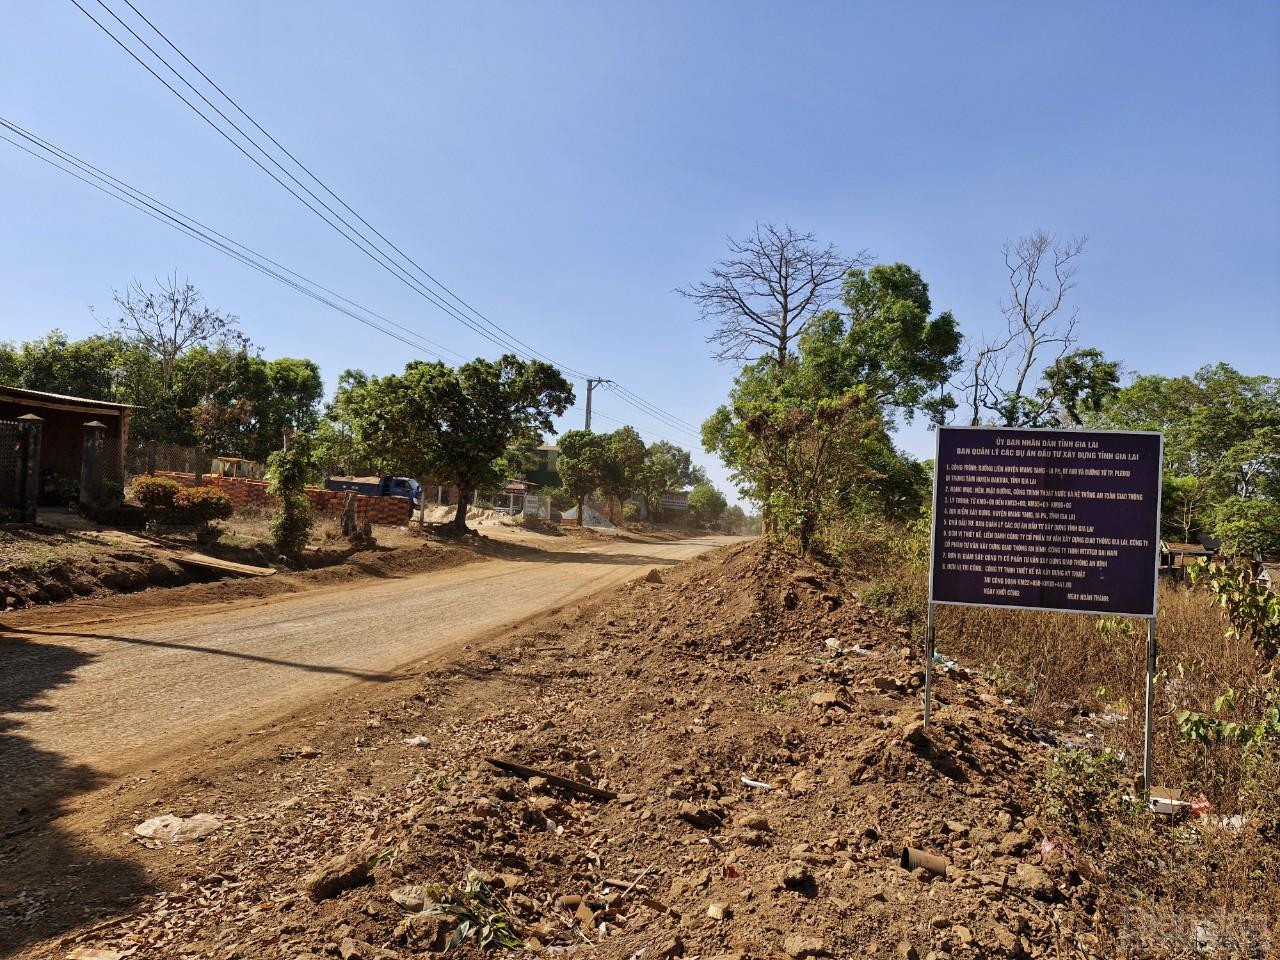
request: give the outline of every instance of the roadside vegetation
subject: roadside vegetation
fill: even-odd
[[[928,594],[931,465],[902,454],[893,443],[894,426],[915,419],[1005,426],[1161,430],[1166,438],[1161,535],[1174,542],[1218,541],[1224,559],[1159,588],[1155,782],[1177,788],[1204,818],[1177,825],[1155,819],[1132,799],[1141,758],[1146,630],[1141,620],[942,606],[936,615],[940,670],[955,662],[978,670],[1061,745],[1054,762],[1041,773],[1039,809],[1082,869],[1109,878],[1114,907],[1171,913],[1171,903],[1277,922],[1277,902],[1255,903],[1249,897],[1280,886],[1280,692],[1277,681],[1280,596],[1255,580],[1258,558],[1280,559],[1280,378],[1244,375],[1222,363],[1179,377],[1133,374],[1080,340],[1082,326],[1070,298],[1087,243],[1037,232],[1007,243],[1001,252],[1010,291],[1000,335],[984,340],[965,338],[950,312],[935,312],[924,277],[906,264],[873,264],[865,253],[846,258],[789,228],[761,226],[686,294],[699,305],[718,357],[742,364],[727,401],[703,425],[704,445],[727,463],[743,496],[762,504],[764,531],[776,544],[834,565],[871,605],[922,641]]]

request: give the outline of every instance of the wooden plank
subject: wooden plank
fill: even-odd
[[[252,576],[270,576],[276,573],[275,569],[268,567],[259,567],[220,559],[203,554],[191,552],[162,551],[174,561],[178,563]]]

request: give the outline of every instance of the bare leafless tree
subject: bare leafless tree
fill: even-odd
[[[238,317],[220,312],[204,304],[200,292],[188,280],[178,281],[176,270],[170,277],[156,279],[156,290],[147,290],[136,278],[124,292],[113,290],[113,299],[120,313],[114,323],[122,335],[155,356],[160,364],[163,389],[167,392],[173,388],[175,360],[186,350],[196,345],[223,342],[238,348],[247,347],[249,340],[238,328]]]
[[[710,278],[677,291],[698,305],[701,319],[717,324],[707,341],[716,345],[717,360],[742,362],[772,355],[780,366],[785,364],[791,344],[803,331],[810,319],[840,295],[842,280],[851,267],[869,264],[865,251],[852,258],[842,257],[831,244],[821,248],[812,233],[798,233],[789,226],[757,224],[752,234],[740,240],[728,238],[729,256],[710,271]]]
[[[1008,275],[1009,297],[1000,304],[1006,324],[1004,333],[977,344],[969,351],[963,368],[966,373],[956,385],[964,397],[973,425],[981,422],[985,410],[995,415],[997,420],[1008,426],[1020,425],[1028,418],[1032,375],[1050,351],[1056,353],[1055,360],[1064,356],[1077,341],[1078,308],[1068,303],[1068,294],[1074,288],[1079,259],[1084,252],[1087,238],[1080,237],[1061,240],[1047,231],[1039,230],[1003,244],[1002,253]]]

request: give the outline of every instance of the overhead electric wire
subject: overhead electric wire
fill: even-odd
[[[588,375],[560,363],[521,340],[479,311],[419,264],[352,207],[326,183],[282,144],[189,57],[161,30],[129,0],[124,0],[125,4],[158,36],[230,104],[300,169],[375,235],[451,298],[481,321],[533,354],[584,380]],[[104,6],[102,0],[97,1]]]
[[[615,381],[612,388],[626,399],[642,407],[647,408],[681,426],[696,432],[699,428],[695,425],[667,411],[630,390]]]
[[[381,316],[272,260],[207,227],[142,192],[129,187],[137,196],[132,196],[109,182],[110,175],[89,173],[97,182],[0,133],[0,139],[160,222],[220,252],[365,325],[382,333],[415,350],[420,351],[443,361],[443,357],[430,347],[456,354],[456,352],[435,343],[392,321],[387,322],[408,332],[412,340],[385,328],[263,264],[269,263],[309,284],[361,309],[374,316]],[[38,142],[39,138],[19,132],[24,138],[67,163],[79,163],[69,153],[64,159],[60,154]],[[0,125],[14,133],[16,126],[0,117]],[[79,168],[86,172],[95,168],[83,163]]]
[[[257,258],[371,316],[376,318],[441,351],[465,360],[465,355],[423,336],[416,331],[305,276],[264,254],[251,248],[165,203],[154,196],[126,182],[5,117],[0,116],[0,125],[96,178],[130,194],[135,198],[175,216]]]
[[[329,213],[328,217],[270,170],[217,123],[155,71],[117,35],[76,0],[70,1],[149,73],[279,185],[351,243],[420,296],[491,343],[526,359],[537,356],[579,379],[587,379],[587,374],[558,362],[518,338],[475,308],[393,243],[285,147],[130,1],[123,0],[130,10],[243,117],[315,183],[400,257],[399,261],[329,205],[208,98],[174,66],[102,0],[95,1],[151,54],[260,154]],[[619,388],[618,395],[621,400],[676,430],[697,436],[697,427],[626,388]],[[410,266],[477,319],[471,320],[425,285],[404,263]]]
[[[121,39],[76,0],[69,0],[129,55],[261,170],[351,243],[416,293],[499,348],[508,351],[511,346],[499,340],[456,311],[395,262],[358,231],[334,212],[336,223],[315,207],[264,165],[215,122],[162,77]],[[286,175],[314,197],[312,193],[250,137],[214,105],[108,7],[97,1],[161,62],[252,145]],[[319,203],[332,213],[332,209],[317,198]]]
[[[678,447],[682,445],[680,442],[651,430],[639,427],[617,418],[593,409],[592,415],[593,419],[597,418],[611,422],[620,426],[629,426],[638,433],[652,438],[657,440],[666,442]]]
[[[605,389],[612,393],[624,402],[628,403],[650,418],[668,428],[695,437],[701,436],[697,431],[661,411],[642,402],[638,402],[619,389],[615,389],[615,385],[605,385]]]

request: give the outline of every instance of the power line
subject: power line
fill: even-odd
[[[696,438],[700,436],[697,431],[684,425],[684,422],[666,414],[642,401],[638,401],[626,392],[620,389],[615,384],[604,387],[620,399],[629,404],[651,419],[667,428]]]
[[[333,292],[266,257],[255,253],[237,242],[200,224],[196,221],[138,191],[134,197],[110,183],[110,175],[91,173],[85,176],[0,133],[0,139],[164,224],[244,264],[341,313],[406,345],[443,361],[443,357],[423,344],[455,353],[410,331],[411,340],[363,317],[263,264],[269,263],[318,289]],[[67,163],[77,163],[69,153],[64,158],[52,148],[45,148],[33,134],[29,136],[1,117],[0,124]],[[333,294],[339,299],[358,307],[374,316],[381,316],[338,294]],[[86,163],[80,169],[97,170]],[[408,329],[391,321],[401,329]]]
[[[669,443],[680,448],[681,443],[668,437],[647,429],[635,426],[632,424],[596,410],[593,413],[593,418],[599,418],[621,426],[628,426],[640,433],[651,438]]]
[[[401,263],[330,206],[210,100],[174,66],[102,0],[96,2],[166,68],[258,152],[332,216],[326,216],[255,157],[204,112],[164,79],[120,38],[76,0],[70,1],[147,71],[279,185],[362,252],[439,309],[500,348],[529,359],[535,355],[580,379],[591,379],[589,375],[559,363],[519,339],[464,300],[379,231],[282,144],[155,25],[129,0],[123,0],[130,10],[244,118],[333,199],[400,257]],[[619,398],[675,430],[697,436],[695,426],[625,388],[619,388]],[[477,319],[473,321],[424,285],[404,264],[405,262]],[[497,333],[492,333],[477,324],[482,323]],[[511,347],[512,342],[525,350]]]
[[[264,165],[212,119],[162,77],[121,39],[76,0],[69,0],[120,47],[249,160],[358,249],[420,296],[501,349],[510,350],[509,346],[461,315],[390,258],[357,230],[335,213],[336,223],[314,206]],[[97,1],[160,61],[246,140],[310,195],[315,196],[259,145],[214,105],[108,7],[99,0]],[[331,214],[332,209],[316,198]]]
[[[419,264],[354,209],[326,183],[282,144],[218,84],[195,63],[162,31],[129,0],[124,0],[125,4],[157,35],[229,103],[274,145],[337,202],[410,264],[456,302],[480,320],[537,356],[577,376],[585,378],[589,375],[558,363],[521,340],[483,314]]]
[[[275,267],[311,286],[394,327],[442,352],[466,360],[465,355],[420,335],[415,331],[297,272],[275,260],[241,243],[124,181],[8,119],[0,115],[0,125],[44,150],[71,164],[112,187],[125,191],[140,201],[173,215],[201,230],[230,244],[249,255]]]

